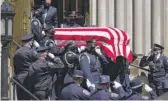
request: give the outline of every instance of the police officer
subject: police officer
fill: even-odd
[[[55,57],[53,54],[49,53],[48,52],[49,48],[47,47],[40,47],[36,50],[38,53],[38,60],[31,65],[29,71],[29,79],[28,77],[29,83],[29,90],[36,96],[41,100],[52,99],[50,100],[55,100],[57,98],[55,94],[55,90],[54,86],[56,81],[56,73],[57,69],[64,68],[64,64],[63,63],[60,59],[59,57]]]
[[[87,80],[86,82],[87,86],[90,90],[91,91],[95,90],[95,86],[98,84],[99,78],[102,72],[102,69],[100,60],[105,61],[102,63],[108,63],[108,61],[106,60],[101,52],[102,51],[98,48],[97,50],[96,47],[96,40],[91,40],[87,41],[87,49],[82,53],[81,54],[79,57],[79,59],[80,69],[84,72],[84,76],[85,76]]]
[[[34,15],[33,13],[33,17],[31,21],[31,27],[32,33],[36,36],[34,36],[36,41],[41,45],[42,45],[42,40],[45,35],[45,32],[43,31],[42,20],[41,14],[39,10],[35,10]]]
[[[75,70],[79,69],[79,65],[78,52],[77,48],[73,42],[72,44],[70,44],[67,46],[65,50],[66,50],[66,52],[64,56],[63,55],[63,59],[65,63],[67,68],[66,68],[65,72],[66,74],[64,80],[64,84],[67,84],[72,82],[73,81],[72,77],[74,70]]]
[[[127,100],[143,100],[156,99],[157,97],[156,93],[151,89],[153,88],[150,88],[146,83],[144,89],[147,90],[145,91],[149,93],[149,96],[141,96],[142,91],[143,83],[141,83],[140,79],[137,77],[136,77],[131,81],[130,86],[132,90],[132,93],[124,99]]]
[[[109,91],[110,87],[110,82],[111,84],[110,79],[111,78],[107,75],[102,75],[100,76],[99,85],[96,91],[91,94],[90,99],[91,100],[115,100],[119,99],[119,95],[115,93]]]
[[[156,44],[154,44],[154,47],[144,56],[143,57],[140,62],[140,67],[149,66],[151,72],[150,73],[148,76],[149,83],[150,85],[154,90],[155,92],[156,90],[157,95],[160,96],[163,92],[164,86],[161,85],[166,84],[166,82],[168,82],[166,78],[166,74],[168,70],[168,57],[162,55],[164,54],[162,54],[163,52],[164,47],[160,45]]]
[[[33,40],[32,42],[34,35],[30,34],[27,34],[25,35],[21,38],[22,42],[22,47],[21,47],[15,52],[13,60],[14,66],[15,79],[17,79],[19,83],[23,85],[23,86],[27,88],[27,79],[26,79],[28,74],[29,66],[37,59],[36,54],[36,52],[31,48],[33,44]],[[29,99],[28,94],[25,93],[21,88],[17,87],[17,95],[19,100],[27,100]]]
[[[83,72],[79,70],[75,70],[73,73],[73,82],[68,85],[63,89],[61,93],[60,100],[88,100],[90,95],[90,94],[87,90],[83,89],[80,85],[82,83],[83,77]]]

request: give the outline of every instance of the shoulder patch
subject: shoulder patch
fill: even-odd
[[[111,97],[116,98],[119,96],[119,95],[115,93],[111,93]]]
[[[36,21],[33,22],[34,25],[38,25],[38,22]]]
[[[84,88],[83,92],[84,94],[89,96],[91,94],[86,90]]]

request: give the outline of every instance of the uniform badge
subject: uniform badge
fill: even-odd
[[[84,94],[89,96],[90,94],[87,90],[83,90],[83,92]]]

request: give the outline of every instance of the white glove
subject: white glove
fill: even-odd
[[[116,81],[114,81],[114,83],[113,88],[117,89],[122,86],[121,84]]]
[[[50,53],[48,53],[48,56],[52,59],[56,58],[55,57],[54,54]]]
[[[144,87],[144,88],[146,91],[147,92],[151,92],[152,90],[151,86],[150,88],[146,83]]]
[[[85,46],[81,46],[80,49],[78,46],[78,51],[79,53],[87,48]]]
[[[102,53],[100,47],[96,46],[98,47],[95,47],[95,50],[98,55],[102,55]]]
[[[95,85],[93,84],[87,79],[86,83],[88,88],[91,87],[93,87],[95,90]]]
[[[41,47],[40,46],[38,42],[34,40],[33,42],[33,46],[37,47]]]
[[[152,49],[151,49],[144,55],[146,56],[150,56],[152,52]]]
[[[42,31],[42,35],[46,36],[45,35],[45,31]]]

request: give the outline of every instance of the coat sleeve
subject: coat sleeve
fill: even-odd
[[[33,85],[34,85],[36,80],[34,80],[35,76],[36,73],[34,72],[36,72],[32,64],[29,68],[28,79],[28,83],[29,81],[28,86],[28,90],[31,92],[33,92]]]
[[[144,67],[148,65],[147,56],[143,56],[141,60],[140,61],[139,67],[140,65],[140,67]]]
[[[57,57],[54,59],[55,65],[56,63],[56,68],[64,68],[65,67],[62,61],[59,57]]]
[[[51,49],[51,53],[52,53],[56,56],[60,55],[60,56],[64,54],[65,53],[65,49],[63,48],[61,48],[56,46],[52,48]]]

